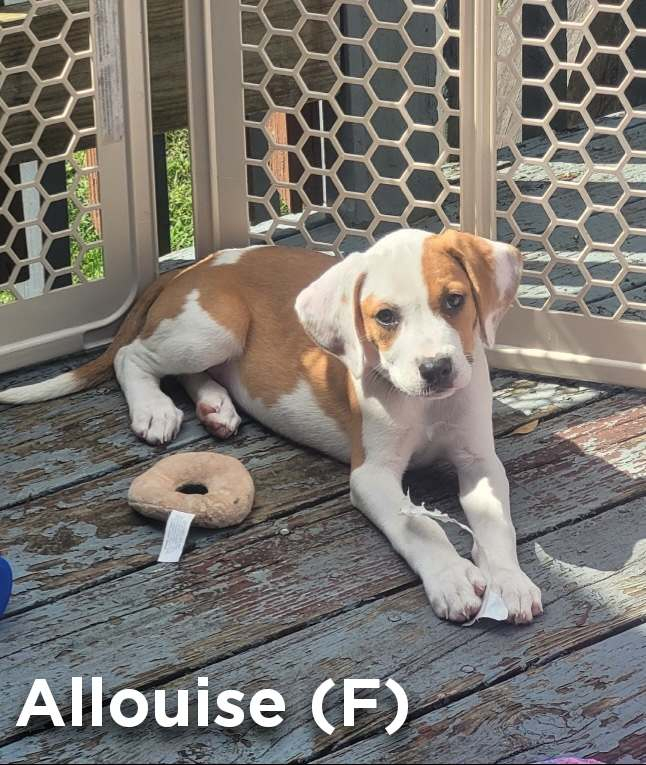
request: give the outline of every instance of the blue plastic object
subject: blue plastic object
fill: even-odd
[[[6,609],[11,595],[13,579],[11,567],[5,559],[0,558],[0,616],[1,618]]]

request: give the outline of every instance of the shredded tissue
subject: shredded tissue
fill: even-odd
[[[504,622],[508,617],[508,611],[501,597],[487,586],[484,594],[481,607],[473,619],[463,623],[463,626],[470,626],[481,619],[486,618]],[[423,505],[417,505],[412,502],[409,491],[406,496],[406,501],[400,511],[404,515],[425,517],[446,524],[453,524],[470,534],[477,545],[477,539],[474,533],[469,527],[437,509],[429,510]]]

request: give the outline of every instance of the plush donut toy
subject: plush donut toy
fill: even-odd
[[[237,459],[226,455],[207,452],[183,452],[164,458],[133,480],[128,493],[128,502],[136,510],[146,516],[165,521],[173,509],[194,515],[194,525],[212,528],[219,528],[238,524],[250,513],[254,498],[254,485],[249,473]]]

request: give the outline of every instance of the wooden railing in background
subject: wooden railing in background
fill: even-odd
[[[183,8],[183,0],[148,0],[148,17],[153,129],[155,133],[163,133],[187,126],[187,91],[185,71],[185,50]],[[9,35],[3,47],[3,61],[6,65],[17,64],[25,60],[31,49],[29,40],[20,35]],[[6,138],[14,145],[30,140],[29,119],[26,115],[24,120],[14,120],[5,133]],[[81,48],[87,39],[89,20],[74,22],[66,37],[72,47]],[[290,0],[276,0],[273,4],[274,22],[281,27],[281,14],[285,18],[284,27],[293,25],[293,6]],[[38,10],[39,25],[44,32],[57,29],[59,22],[53,6],[44,6]],[[91,125],[93,120],[92,105],[89,101],[79,101],[74,117],[76,124],[82,127]],[[281,103],[296,86],[292,79],[284,76],[272,84],[272,92]],[[253,81],[256,74],[260,79],[266,71],[261,60],[249,56],[245,61],[246,81]],[[39,109],[55,110],[60,104],[60,92],[52,87],[39,98]],[[39,74],[43,80],[56,75],[60,62],[52,49],[52,55],[43,59]],[[264,29],[255,14],[246,14],[244,34],[251,39],[263,34]],[[248,91],[244,106],[248,113],[260,112],[266,107],[259,93]],[[80,91],[90,85],[89,68],[79,70],[76,85]],[[317,33],[315,28],[303,27],[302,38],[306,46],[312,47]],[[330,69],[324,62],[320,62],[320,88],[325,89],[327,80],[331,79]],[[312,10],[328,11],[332,0],[316,0],[307,6]],[[67,0],[71,9],[85,7],[85,0]],[[29,3],[20,3],[12,6],[12,11],[29,10]],[[279,45],[273,55],[276,65],[280,66],[281,51]],[[317,73],[310,70],[317,62],[310,62],[308,76],[315,77]],[[21,88],[20,81],[16,80],[15,89]],[[11,99],[11,82],[7,95]]]

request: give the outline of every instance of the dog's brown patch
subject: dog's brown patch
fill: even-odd
[[[431,237],[425,242],[422,260],[423,277],[427,287],[430,308],[435,314],[443,317],[459,334],[464,352],[467,356],[473,353],[475,341],[474,334],[476,329],[478,316],[476,300],[472,283],[465,269],[454,256],[451,246],[451,239],[444,235]],[[447,305],[446,300],[450,294],[461,294],[464,298],[464,303],[458,311],[452,311]]]
[[[371,294],[364,298],[360,304],[360,310],[363,328],[364,337],[381,351],[385,351],[389,349],[395,341],[397,334],[397,326],[390,327],[386,327],[379,323],[376,318],[377,313],[381,310],[391,308],[391,306],[385,303],[375,296]]]
[[[362,429],[363,425],[361,410],[357,397],[354,382],[352,376],[347,374],[347,393],[351,415],[351,468],[353,470],[361,466],[365,461],[365,452]]]
[[[514,300],[522,269],[522,256],[516,248],[510,248],[509,257],[510,277],[506,286],[501,291],[496,276],[496,259],[492,246],[488,241],[474,235],[452,231],[448,231],[440,236],[428,239],[425,246],[425,256],[443,252],[449,254],[461,265],[468,277],[474,298],[483,336],[486,342],[491,342],[493,338],[487,338],[484,329],[488,320],[495,327]]]
[[[336,421],[343,431],[351,438],[354,431],[350,392],[347,369],[340,360],[316,346],[303,329],[295,313],[294,304],[298,293],[338,261],[327,255],[295,248],[269,246],[244,252],[237,262],[215,265],[217,254],[201,261],[183,272],[163,294],[150,311],[144,332],[146,336],[151,335],[164,318],[172,318],[180,313],[190,292],[197,288],[201,306],[216,322],[230,331],[243,348],[239,363],[241,381],[251,397],[270,407],[282,396],[295,390],[300,380],[306,380],[323,412]]]

